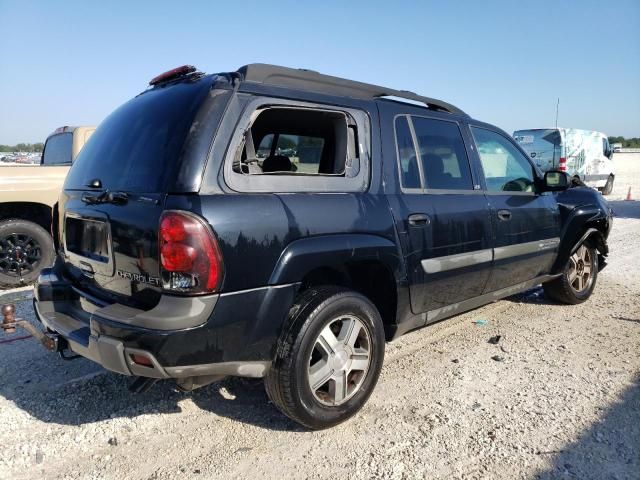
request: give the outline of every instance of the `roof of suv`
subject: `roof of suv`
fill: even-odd
[[[465,116],[469,116],[464,112],[455,106],[440,100],[422,96],[410,91],[394,89],[341,78],[322,74],[312,70],[296,69],[266,64],[255,63],[243,66],[237,70],[245,82],[252,82],[302,90],[308,90],[338,96],[344,96],[362,99],[383,99],[387,97],[394,97],[424,104],[430,109]]]

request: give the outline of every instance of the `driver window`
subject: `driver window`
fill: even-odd
[[[534,192],[534,172],[533,167],[525,156],[507,139],[498,133],[481,128],[471,127],[484,173],[488,191]]]

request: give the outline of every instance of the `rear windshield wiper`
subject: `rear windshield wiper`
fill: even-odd
[[[127,203],[128,199],[128,194],[124,192],[111,192],[107,190],[107,191],[97,194],[83,193],[81,198],[84,203],[92,205],[94,204],[111,203],[117,205],[123,205]]]

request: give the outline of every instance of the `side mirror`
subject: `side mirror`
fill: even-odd
[[[569,186],[569,176],[565,172],[555,171],[549,171],[544,174],[544,187],[545,191],[559,191],[566,190]]]

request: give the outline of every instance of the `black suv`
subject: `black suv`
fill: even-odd
[[[567,177],[558,171],[542,175],[508,134],[493,126],[474,120],[451,104],[407,92],[327,76],[312,71],[257,64],[243,67],[236,72],[206,75],[187,65],[154,78],[147,89],[105,119],[80,154],[69,173],[55,213],[56,263],[42,273],[36,288],[34,308],[59,351],[70,350],[118,373],[137,377],[132,388],[142,391],[158,379],[175,379],[180,389],[191,390],[230,375],[264,378],[269,398],[289,417],[311,429],[333,426],[355,414],[371,395],[382,367],[385,344],[406,332],[541,284],[552,299],[576,304],[589,298],[608,252],[606,242],[611,226],[611,211],[598,192],[582,187],[567,189]]]

